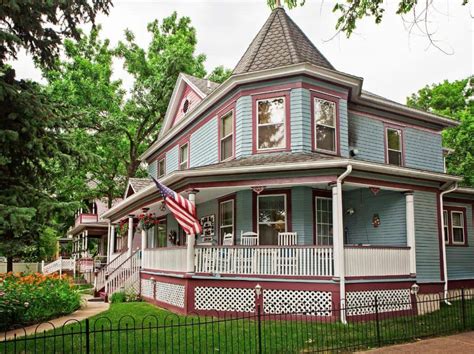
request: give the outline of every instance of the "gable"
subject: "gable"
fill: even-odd
[[[170,127],[172,127],[181,121],[181,120],[186,114],[186,113],[191,111],[202,99],[189,85],[185,84],[185,86],[179,99],[172,117],[172,123]]]

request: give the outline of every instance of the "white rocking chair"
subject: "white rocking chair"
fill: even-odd
[[[297,233],[295,232],[279,232],[278,235],[278,245],[283,246],[292,246],[297,244]]]
[[[232,233],[226,233],[225,235],[224,233],[222,244],[224,246],[232,246],[234,244],[234,240],[233,235]]]
[[[246,246],[252,246],[259,245],[259,238],[258,233],[252,232],[245,232],[241,231],[241,245]]]
[[[298,259],[296,255],[296,249],[292,248],[287,248],[283,247],[278,249],[279,253],[277,259],[277,267],[279,274],[286,275],[292,275],[296,272],[298,265]],[[297,232],[279,232],[278,235],[278,246],[292,246],[297,244]]]

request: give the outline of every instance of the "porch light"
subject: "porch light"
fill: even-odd
[[[419,290],[419,285],[415,283],[411,286],[411,291],[410,289],[411,294],[415,295],[416,296],[418,294]]]
[[[355,213],[355,209],[353,208],[349,208],[346,210],[346,214],[349,215],[353,215]]]
[[[261,294],[261,290],[262,288],[260,284],[257,284],[255,287],[255,293],[257,297],[257,299],[259,298]]]

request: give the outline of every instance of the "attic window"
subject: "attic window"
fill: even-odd
[[[189,109],[189,107],[190,103],[188,99],[185,99],[184,103],[183,104],[183,113],[185,113],[186,114]]]

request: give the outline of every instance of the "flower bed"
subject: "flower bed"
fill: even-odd
[[[27,274],[15,273],[0,274],[0,331],[15,325],[26,325],[51,319],[62,315],[71,313],[80,307],[80,295],[73,285],[72,278],[65,276],[61,276],[55,274],[49,275],[45,275],[38,273]]]

